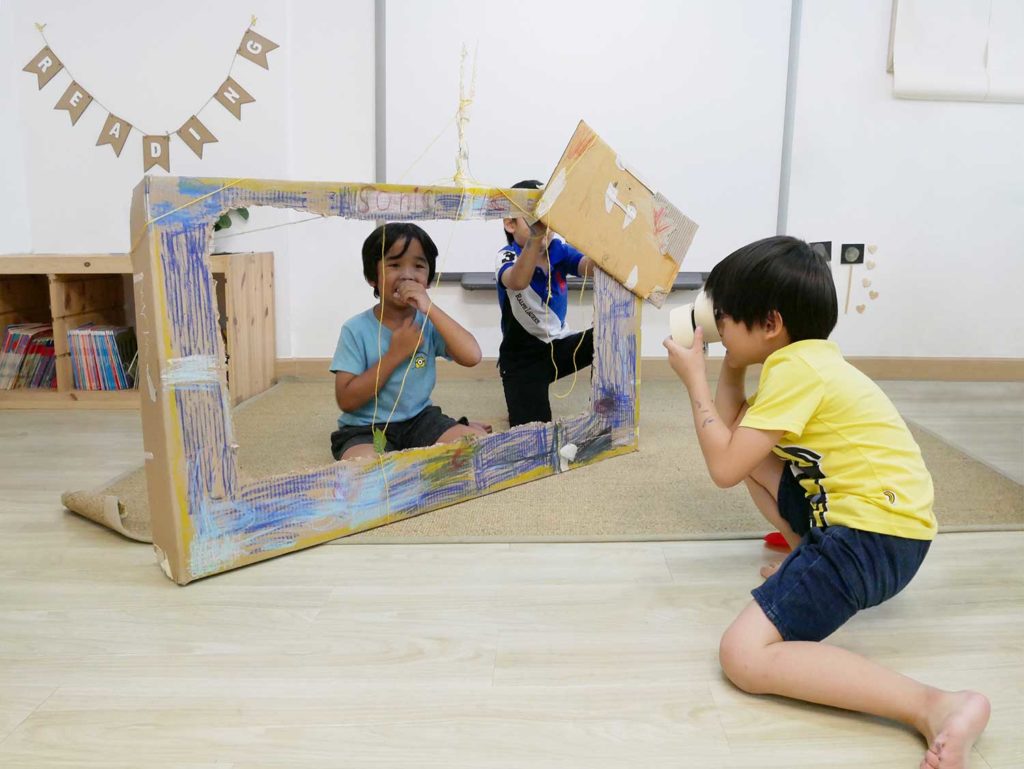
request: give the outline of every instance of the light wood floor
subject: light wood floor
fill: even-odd
[[[134,413],[0,412],[0,767],[588,767],[873,767],[916,767],[923,747],[917,736],[901,726],[839,711],[739,693],[721,677],[715,656],[720,633],[744,604],[768,555],[756,541],[545,545],[324,546],[178,588],[155,565],[151,550],[60,510],[60,491],[96,484],[139,463],[141,441]],[[990,696],[994,709],[991,725],[974,751],[972,767],[1002,769],[1024,765],[1024,533],[942,534],[914,583],[891,602],[858,616],[836,634],[834,641],[944,689],[977,688]],[[938,386],[897,383],[889,392],[917,421],[1012,475],[1024,469],[1024,391],[1005,385]]]

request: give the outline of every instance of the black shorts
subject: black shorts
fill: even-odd
[[[446,415],[436,406],[429,406],[411,419],[399,422],[392,422],[385,428],[384,422],[375,426],[384,430],[386,439],[385,451],[394,451],[433,445],[449,429],[456,424],[468,424],[466,417],[456,420]],[[346,450],[354,446],[364,444],[373,444],[373,425],[342,426],[331,434],[331,451],[336,460],[340,459]]]
[[[550,422],[552,418],[548,388],[553,381],[590,366],[593,361],[593,328],[553,341],[550,349],[546,344],[534,355],[499,360],[499,365],[511,427],[532,422]]]

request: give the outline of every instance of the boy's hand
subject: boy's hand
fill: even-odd
[[[550,243],[551,233],[547,225],[538,220],[529,226],[530,232],[529,241],[538,241],[542,247],[546,247]]]
[[[411,357],[416,350],[418,345],[421,327],[416,321],[414,317],[409,317],[396,329],[392,333],[389,351],[402,360]]]
[[[677,344],[670,335],[664,340],[663,345],[668,351],[668,359],[672,368],[687,388],[700,379],[706,380],[706,364],[704,354],[703,329],[699,327],[695,329],[693,345],[689,349]]]
[[[395,291],[395,297],[401,302],[414,307],[422,313],[426,314],[429,307],[429,298],[425,287],[413,280],[405,280],[397,284]]]

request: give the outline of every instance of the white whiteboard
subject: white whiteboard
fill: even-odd
[[[470,172],[486,186],[508,186],[523,178],[546,180],[580,119],[585,119],[631,168],[701,226],[682,269],[706,270],[737,246],[775,233],[788,55],[790,0],[637,0],[629,4],[605,1],[531,0],[503,3],[450,0],[386,0],[386,162],[388,182],[422,184],[453,178],[458,141],[453,116],[458,108],[460,51],[464,43],[468,51],[464,77],[469,88],[476,51],[475,97],[467,130]],[[484,271],[493,269],[494,255],[504,240],[500,223],[426,224],[441,251],[443,271]]]

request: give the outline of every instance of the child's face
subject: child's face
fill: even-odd
[[[765,328],[757,323],[752,328],[748,328],[746,324],[716,310],[716,324],[723,344],[726,349],[726,359],[729,364],[736,367],[756,365],[762,363],[773,350],[765,338]]]
[[[406,308],[406,304],[399,301],[396,293],[399,285],[405,281],[413,281],[427,288],[429,277],[429,263],[419,240],[404,238],[395,243],[388,249],[383,258],[377,265],[377,282],[375,286],[380,294],[382,304],[386,303],[395,307]]]
[[[524,248],[531,231],[529,226],[524,218],[520,217],[503,219],[506,232],[512,234],[514,242],[521,248]]]

